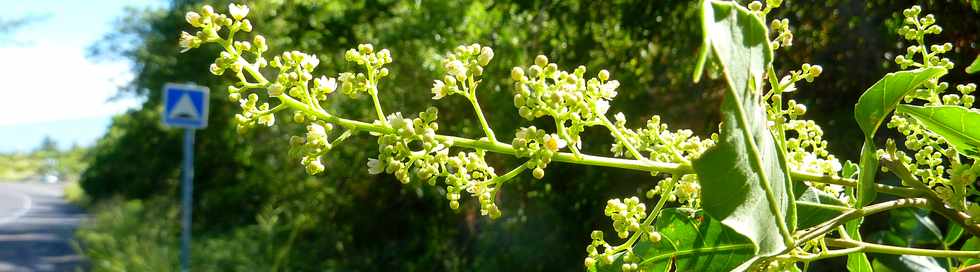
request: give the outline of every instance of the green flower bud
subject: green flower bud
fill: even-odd
[[[239,29],[244,32],[251,32],[253,28],[252,25],[248,19],[246,19],[241,21],[241,25]]]
[[[600,70],[598,74],[598,78],[602,81],[606,81],[609,79],[610,75],[610,74],[607,70],[603,69],[604,70]]]
[[[541,179],[544,177],[544,171],[542,168],[538,167],[533,170],[532,173],[535,178],[540,180]]]
[[[524,72],[522,68],[518,67],[514,67],[511,72],[511,76],[512,80],[519,82],[523,81],[524,76]]]
[[[478,61],[481,66],[486,66],[494,56],[494,53],[491,47],[483,47],[478,57]]]
[[[535,65],[537,65],[539,67],[544,67],[548,65],[548,59],[546,56],[542,55],[538,55],[535,59]]]
[[[196,12],[191,11],[191,12],[186,13],[185,18],[186,21],[190,24],[195,27],[202,27],[202,18],[200,14]]]

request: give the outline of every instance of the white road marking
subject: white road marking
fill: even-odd
[[[32,207],[32,201],[30,197],[25,194],[14,191],[10,192],[20,196],[23,200],[23,204],[20,210],[18,210],[9,216],[0,218],[0,225],[3,225],[15,220],[25,215]]]

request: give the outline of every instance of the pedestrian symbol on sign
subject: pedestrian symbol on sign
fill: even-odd
[[[167,84],[164,89],[164,109],[163,120],[164,124],[174,127],[197,128],[202,128],[207,125],[208,101],[208,89],[205,87],[191,85],[175,84]]]

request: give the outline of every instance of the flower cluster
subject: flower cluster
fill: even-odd
[[[227,15],[216,13],[211,6],[205,5],[200,9],[200,13],[191,11],[185,14],[185,20],[194,27],[202,29],[193,35],[186,32],[182,32],[180,37],[179,44],[183,52],[198,47],[203,43],[210,42],[215,42],[221,39],[218,33],[223,27],[230,28],[233,32],[239,30],[250,32],[252,28],[250,21],[245,18],[249,11],[249,7],[241,5],[230,4],[228,8],[233,18],[229,18]]]
[[[935,16],[929,13],[923,17],[919,17],[922,9],[918,6],[914,6],[903,11],[904,18],[902,27],[898,30],[898,34],[913,44],[906,48],[906,54],[895,57],[894,61],[904,69],[911,67],[921,68],[936,67],[951,69],[955,66],[953,62],[947,58],[941,58],[940,55],[952,50],[954,46],[950,43],[928,45],[926,41],[927,35],[939,35],[943,28],[936,24]],[[925,100],[927,105],[939,105],[943,103],[944,99],[955,100],[954,98],[939,97],[949,88],[948,82],[940,82],[938,78],[926,81],[925,88],[920,89],[905,97],[905,103],[911,102],[916,99]]]
[[[474,99],[476,87],[479,82],[479,78],[483,73],[484,67],[488,65],[494,55],[492,48],[475,44],[467,46],[459,46],[451,53],[447,54],[443,60],[442,64],[447,73],[442,80],[435,80],[430,92],[434,93],[432,98],[437,100],[450,95],[457,94],[463,95],[469,99]]]
[[[604,115],[609,110],[609,101],[617,95],[616,89],[620,86],[618,80],[609,80],[609,72],[605,70],[598,72],[597,77],[589,79],[585,78],[586,67],[580,66],[572,73],[559,70],[557,64],[549,62],[547,57],[540,55],[535,58],[535,64],[529,67],[527,75],[521,67],[515,67],[511,74],[515,84],[514,104],[518,109],[521,116],[528,120],[532,120],[544,116],[551,116],[555,122],[558,135],[567,142],[571,150],[577,154],[582,141],[579,135],[585,127],[603,124],[606,119]]]
[[[624,239],[630,237],[631,233],[637,233],[644,239],[656,243],[660,241],[662,237],[649,222],[640,222],[649,215],[647,215],[646,206],[636,197],[621,199],[612,199],[608,201],[604,211],[605,215],[613,219],[613,225],[618,237]],[[592,242],[587,246],[586,250],[588,255],[585,261],[585,267],[592,269],[599,261],[607,265],[611,264],[615,261],[617,252],[620,252],[619,247],[614,247],[605,241],[603,232],[596,230],[591,233]],[[639,261],[633,253],[632,248],[625,248],[622,258],[623,262],[621,269],[624,271],[636,271],[638,267],[637,261]]]
[[[450,156],[449,147],[453,144],[447,140],[441,140],[435,137],[438,126],[436,122],[438,112],[435,107],[430,107],[417,118],[404,118],[400,112],[387,116],[387,126],[395,131],[391,134],[378,135],[379,155],[377,159],[369,159],[367,164],[370,175],[383,173],[394,174],[397,179],[403,183],[410,183],[414,178],[435,186],[438,178],[444,178],[446,185],[446,195],[452,209],[458,209],[461,192],[465,191],[479,200],[482,214],[495,218],[502,215],[494,201],[497,190],[496,175],[493,168],[486,164],[483,151],[469,152],[460,152],[454,156]]]
[[[791,120],[783,127],[787,133],[786,146],[786,158],[789,167],[794,170],[825,175],[834,177],[838,176],[843,167],[840,161],[832,154],[827,150],[828,142],[822,138],[823,132],[821,127],[811,120]],[[839,196],[843,192],[843,187],[839,185],[812,182],[806,181],[805,183],[815,188],[820,189],[835,196]],[[794,108],[795,101],[790,100],[788,104],[790,108]]]
[[[540,179],[544,177],[544,170],[551,161],[552,156],[561,149],[565,147],[567,143],[556,134],[548,134],[542,129],[532,126],[525,128],[520,128],[513,139],[512,144],[516,152],[514,155],[520,158],[529,158],[528,162],[525,164],[527,168],[533,169],[532,173],[535,178]]]
[[[776,38],[770,42],[771,46],[774,50],[783,47],[788,47],[792,46],[793,42],[793,35],[790,29],[788,19],[775,19],[771,22],[770,26],[770,30],[776,33]]]
[[[659,182],[654,188],[646,191],[646,197],[651,199],[658,195],[662,197],[666,197],[668,202],[679,202],[683,207],[695,209],[699,209],[701,201],[701,187],[696,174],[684,174],[679,177],[673,176],[668,177]],[[671,190],[666,192],[663,190]]]
[[[435,183],[436,176],[448,160],[449,144],[434,138],[439,127],[435,121],[438,113],[435,108],[431,107],[424,112],[420,113],[418,118],[404,118],[400,112],[388,115],[386,125],[395,131],[391,134],[378,135],[379,157],[368,161],[369,173],[376,174],[383,172],[392,173],[403,183],[411,182],[409,172],[413,166],[416,170],[415,174],[419,179],[424,180],[431,184]],[[376,123],[382,123],[379,119]]]
[[[360,44],[357,49],[349,49],[345,54],[345,59],[364,68],[365,71],[356,73],[349,72],[341,73],[338,78],[342,92],[353,97],[361,93],[366,93],[372,96],[377,96],[378,91],[377,86],[380,79],[389,75],[389,70],[383,66],[391,63],[393,61],[389,49],[381,49],[375,53],[373,44]]]
[[[886,154],[899,162],[909,169],[912,175],[934,191],[946,204],[955,209],[968,212],[973,217],[980,216],[980,205],[967,200],[971,196],[977,194],[974,183],[978,180],[976,173],[980,173],[980,165],[975,161],[971,163],[964,162],[956,150],[940,136],[926,129],[914,119],[897,114],[891,117],[886,126],[895,129],[905,137],[903,144],[906,150],[898,150],[894,140],[889,139],[889,146],[884,150],[878,150],[879,155]],[[936,24],[934,16],[930,14],[920,17],[921,7],[914,6],[903,11],[904,19],[902,28],[898,30],[898,34],[915,43],[907,48],[907,53],[896,57],[895,62],[904,68],[913,67],[924,68],[931,67],[954,68],[954,63],[946,58],[941,58],[940,55],[952,50],[953,46],[949,43],[929,45],[925,40],[926,36],[939,34],[943,29]],[[947,82],[941,82],[938,77],[928,81],[920,88],[905,97],[904,102],[910,103],[920,99],[930,106],[943,105],[961,106],[969,108],[973,106],[975,98],[972,94],[977,89],[975,84],[963,84],[955,86],[958,93],[949,93]]]
[[[687,164],[698,157],[715,143],[718,134],[712,134],[707,140],[694,135],[693,131],[685,129],[674,131],[669,130],[667,124],[661,122],[660,116],[654,115],[647,122],[646,127],[635,130],[626,127],[626,119],[624,113],[616,113],[614,117],[614,126],[624,137],[616,141],[610,149],[614,155],[623,157],[629,155],[627,144],[634,146],[644,155],[648,155],[651,160],[666,162],[682,163]]]
[[[324,171],[325,167],[320,159],[334,146],[329,140],[328,134],[333,130],[333,126],[328,123],[311,122],[306,128],[306,133],[305,137],[296,136],[292,136],[290,140],[290,154],[301,157],[300,162],[305,168],[308,174],[312,175],[316,175]]]

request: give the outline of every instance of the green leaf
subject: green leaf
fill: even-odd
[[[975,251],[980,250],[980,238],[976,237],[972,237],[966,241],[960,250],[965,251]],[[960,258],[961,262],[961,266],[968,266],[976,264],[980,264],[980,259],[974,258]]]
[[[840,215],[848,208],[845,204],[835,197],[825,192],[816,189],[808,186],[806,190],[798,196],[797,203],[799,219],[798,223],[798,227],[802,229],[811,227],[817,225]]]
[[[971,74],[975,73],[980,72],[980,56],[978,56],[973,62],[970,66],[966,67],[966,73]],[[974,5],[980,5],[976,3],[980,1],[974,1]]]
[[[927,129],[941,136],[961,154],[968,156],[975,159],[980,159],[980,129],[977,128],[980,123],[980,112],[958,106],[925,106],[925,107],[906,105],[899,105],[898,112],[906,114],[917,120]]]
[[[879,255],[874,258],[872,269],[877,272],[887,272],[891,271],[898,272],[943,272],[947,271],[936,259],[932,257],[908,255]]]
[[[901,235],[904,239],[905,244],[899,246],[922,246],[925,244],[930,244],[934,245],[940,243],[943,237],[939,228],[928,216],[928,211],[919,209],[898,209],[890,212],[889,220],[891,229]]]
[[[864,133],[865,138],[869,139],[873,138],[879,126],[885,118],[903,98],[906,95],[917,88],[928,80],[947,73],[945,69],[938,67],[932,67],[930,68],[890,73],[886,75],[862,94],[855,107],[855,119]]]
[[[846,160],[842,170],[842,174],[841,177],[846,178],[850,178],[852,179],[857,177],[859,173],[860,167],[859,169],[859,165],[849,160]]]
[[[718,143],[693,162],[694,171],[698,174],[702,188],[703,208],[707,214],[751,240],[758,256],[770,256],[779,253],[786,248],[780,225],[787,225],[785,216],[790,209],[791,195],[784,157],[777,147],[767,125],[767,118],[761,100],[762,75],[772,60],[772,53],[765,24],[753,13],[733,2],[706,2],[703,7],[704,18],[712,52],[721,65],[728,87],[721,109],[723,123]]]
[[[867,256],[864,252],[857,252],[857,253],[848,254],[846,266],[849,272],[873,272],[871,264]],[[853,220],[845,223],[845,229],[851,238],[860,241],[861,237],[859,230],[860,225],[863,219],[861,220]]]
[[[633,250],[640,271],[729,271],[753,257],[754,245],[744,237],[721,224],[717,221],[699,214],[688,212],[682,209],[670,208],[663,209],[654,226],[662,236],[661,242],[655,243],[645,240],[641,240],[636,243]],[[617,256],[617,260],[611,265],[597,265],[597,271],[621,271],[622,259]]]
[[[964,229],[960,225],[953,223],[949,223],[947,233],[943,239],[943,243],[946,247],[950,247],[956,243],[961,238],[963,233],[964,233]]]

